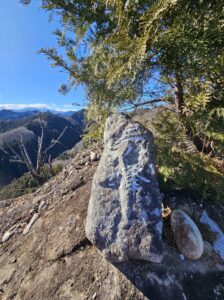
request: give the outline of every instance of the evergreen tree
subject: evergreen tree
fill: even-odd
[[[223,28],[224,20],[224,1],[209,0],[159,0],[139,0],[135,1],[113,0],[84,1],[78,0],[42,0],[42,7],[53,15],[57,14],[60,18],[62,27],[55,32],[58,39],[58,45],[64,49],[64,55],[59,55],[56,48],[41,49],[53,62],[54,66],[61,67],[69,73],[69,83],[62,86],[61,91],[65,93],[78,84],[83,84],[86,88],[89,100],[93,103],[104,104],[111,107],[120,107],[128,104],[135,107],[141,104],[172,104],[188,138],[192,140],[198,150],[213,155],[222,148],[224,139],[223,134],[224,102],[223,98],[224,58],[223,50],[224,40]],[[159,90],[155,91],[155,82],[158,82]]]
[[[94,112],[102,112],[102,117],[92,115],[97,125],[99,120],[104,120],[105,110],[109,113],[115,108],[126,108],[130,110],[134,108],[158,105],[164,109],[156,121],[159,159],[161,174],[166,174],[162,170],[169,170],[168,175],[175,181],[182,178],[181,187],[185,181],[188,188],[193,179],[187,175],[194,172],[201,166],[199,174],[201,181],[198,185],[198,189],[208,188],[210,195],[212,190],[218,195],[224,195],[223,161],[210,161],[210,156],[223,159],[224,139],[224,36],[223,32],[224,20],[224,0],[86,0],[42,0],[42,8],[48,11],[52,18],[55,14],[60,18],[61,26],[55,33],[58,40],[58,46],[64,50],[59,53],[57,47],[43,49],[39,52],[46,54],[54,66],[60,67],[68,72],[68,83],[62,86],[61,91],[66,93],[77,84],[82,84],[86,89],[88,98],[90,102],[90,109]],[[189,156],[185,150],[186,140],[193,145],[195,150],[206,156]],[[100,128],[101,132],[103,127],[96,125],[95,129]],[[208,184],[213,177],[213,185]]]

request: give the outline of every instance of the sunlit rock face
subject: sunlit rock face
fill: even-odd
[[[199,225],[203,235],[204,239],[212,243],[214,251],[218,254],[221,259],[224,260],[224,234],[216,222],[211,219],[205,211],[203,211],[199,221]]]
[[[156,177],[155,166],[155,150],[152,133],[138,123],[132,120],[127,116],[123,114],[114,114],[107,119],[105,128],[104,139],[105,148],[93,180],[91,196],[89,204],[86,226],[86,234],[89,240],[101,250],[106,259],[113,262],[125,261],[129,259],[137,259],[155,262],[161,262],[162,258],[162,224],[161,197]]]

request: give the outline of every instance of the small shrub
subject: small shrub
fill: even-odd
[[[86,145],[89,145],[95,142],[101,141],[103,139],[104,129],[105,123],[107,118],[110,114],[112,109],[106,108],[102,105],[100,105],[97,103],[92,103],[88,108],[86,112],[86,116],[87,124],[86,133],[83,137],[83,140]]]
[[[157,148],[158,177],[161,190],[168,190],[177,189],[186,190],[204,198],[214,201],[224,201],[224,165],[223,161],[213,158],[198,152],[191,141],[189,141],[180,122],[175,114],[170,111],[165,110],[161,110],[156,116],[152,122],[143,124],[151,130],[153,131]]]
[[[3,187],[0,191],[0,201],[3,200],[19,197],[26,194],[34,192],[39,186],[37,181],[34,179],[30,173],[25,173],[24,175],[19,178],[15,179],[9,184]],[[55,175],[61,171],[61,167],[57,165],[53,167],[53,175],[49,170],[49,166],[45,164],[42,170],[42,174],[41,174],[44,179],[44,183],[45,182]]]
[[[69,154],[69,153],[65,151],[66,152],[64,152],[58,156],[57,160],[69,160],[71,158],[71,154]]]
[[[222,167],[213,159],[202,154],[196,153],[187,153],[176,148],[172,149],[165,147],[158,147],[157,159],[158,163],[158,171],[159,181],[161,189],[172,189],[176,188],[190,191],[202,196],[205,199],[216,201],[224,201],[224,173]]]

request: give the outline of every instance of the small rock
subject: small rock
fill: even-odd
[[[97,293],[95,292],[92,297],[93,300],[95,300],[97,296]]]
[[[46,204],[46,200],[45,202],[44,200],[40,202],[38,209],[38,211],[42,211],[41,210]]]
[[[96,152],[91,152],[90,155],[90,159],[91,161],[95,161],[98,160],[98,157]]]
[[[217,224],[217,223],[212,220],[204,210],[199,220],[199,225],[204,239],[212,243],[214,250],[223,260],[224,258],[224,235],[222,231]]]
[[[17,227],[19,229],[24,227],[24,223],[20,223],[16,225],[16,229]]]
[[[80,160],[79,165],[83,166],[84,164],[85,166],[85,160]]]
[[[39,216],[39,214],[37,213],[35,213],[26,227],[23,232],[23,235],[26,235],[30,230],[32,226],[35,222]]]
[[[183,254],[180,254],[180,258],[182,261],[186,259],[185,258]]]
[[[69,190],[70,189],[63,189],[65,190],[61,191],[61,195],[63,196],[68,194]]]
[[[34,211],[35,213],[35,208],[33,208],[29,211],[30,215],[33,215]]]
[[[11,230],[13,231],[6,231],[3,236],[2,240],[2,244],[3,243],[9,240],[15,232],[15,230]]]
[[[212,255],[213,251],[213,247],[212,246],[208,241],[204,241],[204,250],[203,255],[209,256]]]
[[[16,257],[12,257],[10,261],[12,262],[10,263],[16,263],[17,261]]]
[[[221,288],[218,284],[213,290],[214,293],[218,296],[222,295],[221,294]]]
[[[180,252],[186,257],[193,260],[199,259],[202,256],[203,252],[204,246],[201,234],[197,226],[189,216],[183,211],[178,209],[173,211],[171,217],[171,225],[177,246]]]

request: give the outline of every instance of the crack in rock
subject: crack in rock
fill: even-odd
[[[92,243],[86,238],[85,238],[78,243],[79,244],[74,245],[74,246],[71,250],[64,252],[64,251],[54,260],[60,260],[66,257],[70,256],[79,251],[82,250],[86,249],[88,246],[92,246]]]

